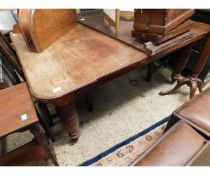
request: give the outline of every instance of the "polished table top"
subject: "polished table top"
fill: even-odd
[[[54,99],[75,91],[83,87],[98,81],[101,78],[127,67],[142,61],[148,57],[146,54],[122,43],[90,28],[80,24],[77,24],[76,28],[71,29],[68,33],[59,39],[43,52],[39,53],[34,53],[29,51],[25,42],[21,34],[11,34],[11,38],[16,50],[31,92],[33,96],[39,99]]]
[[[29,51],[21,34],[11,34],[11,38],[13,42],[23,69],[31,92],[34,97],[45,100],[58,98],[69,93],[75,92],[82,88],[97,82],[103,78],[119,71],[127,69],[129,67],[133,68],[141,65],[145,65],[151,62],[190,44],[200,39],[209,32],[209,25],[203,23],[195,22],[195,26],[191,30],[193,34],[191,38],[186,39],[178,43],[174,42],[175,39],[165,42],[163,46],[155,46],[149,43],[150,46],[155,52],[149,55],[147,51],[145,51],[145,45],[131,36],[132,22],[127,22],[121,21],[121,29],[117,36],[108,28],[104,26],[103,22],[95,24],[93,19],[98,20],[94,15],[90,18],[86,17],[85,26],[81,24],[77,24],[77,27],[69,31],[66,35],[62,37],[47,49],[40,53],[33,53]]]
[[[162,57],[177,50],[183,47],[200,39],[209,32],[210,28],[210,25],[203,23],[198,22],[194,22],[194,25],[192,29],[191,28],[192,37],[185,38],[182,42],[177,42],[177,38],[172,39],[158,46],[154,45],[150,42],[144,42],[137,39],[131,36],[131,32],[133,29],[133,21],[120,21],[120,29],[118,33],[116,35],[115,33],[109,26],[104,23],[103,14],[102,12],[95,12],[84,16],[82,15],[78,16],[78,21],[83,24],[103,33],[130,46],[142,51],[150,56],[151,57],[147,59],[150,59]]]

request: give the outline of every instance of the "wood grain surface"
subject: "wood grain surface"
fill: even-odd
[[[21,128],[23,128],[28,125],[38,121],[32,100],[27,86],[26,83],[21,83],[21,84],[14,86],[1,90],[0,91],[0,109],[1,107],[0,114],[0,137],[4,136]],[[27,116],[27,120],[22,120],[20,116],[24,114],[28,115]]]
[[[194,22],[190,20],[187,20],[187,21],[181,24],[174,29],[167,33],[168,34],[162,35],[147,32],[143,32],[135,30],[136,31],[132,31],[132,36],[140,39],[144,41],[150,41],[154,43],[155,45],[159,45],[159,44],[174,38],[188,31],[192,28]]]
[[[0,166],[31,166],[35,165],[36,162],[46,159],[48,159],[48,156],[41,145],[37,143],[38,142],[34,140],[30,142],[9,152],[10,153],[5,154],[0,157]]]
[[[41,99],[54,99],[75,91],[94,82],[96,82],[101,78],[134,64],[142,61],[148,57],[146,54],[111,38],[101,33],[77,23],[77,26],[62,37],[60,38],[47,49],[40,53],[33,53],[29,51],[22,35],[20,34],[11,34],[11,38],[14,44],[26,77],[29,87],[34,97]]]
[[[146,9],[136,9],[134,15],[134,30],[145,32],[149,32],[159,34],[165,34],[167,33],[186,20],[195,13],[193,9]]]
[[[35,52],[41,52],[46,48],[47,48],[60,37],[62,36],[72,28],[76,25],[76,10],[74,9],[20,9],[19,11],[18,18],[18,22],[21,29],[21,31],[30,49]]]
[[[155,59],[158,58],[165,56],[168,54],[173,52],[179,49],[189,45],[190,44],[197,42],[198,40],[203,38],[209,33],[210,29],[210,25],[203,23],[198,22],[194,22],[191,31],[194,34],[192,35],[194,36],[190,37],[182,42],[178,42],[171,45],[172,41],[177,39],[175,38],[157,46],[154,45],[152,49],[146,48],[151,51],[151,58]],[[170,44],[170,48],[169,46],[166,45],[169,44]],[[163,47],[164,46],[163,45],[167,46],[168,47]],[[161,49],[160,49],[161,47],[163,48]]]
[[[147,60],[146,58],[147,63],[144,64],[147,64],[151,62],[155,59],[157,59],[175,51],[192,43],[195,42],[203,37],[208,33],[210,29],[210,25],[203,23],[198,22],[194,22],[191,31],[194,33],[192,38],[190,38],[178,44],[172,45],[166,49],[166,48],[162,47],[163,49],[153,55],[153,51],[146,47],[145,43],[142,42],[138,40],[138,39],[131,36],[131,32],[133,29],[133,22],[121,21],[120,22],[120,30],[118,34],[116,35],[104,24],[103,19],[103,15],[99,12],[97,12],[97,13],[85,16],[86,17],[78,17],[78,20],[83,24],[97,31],[99,31],[109,36],[141,51],[148,54],[150,56]],[[86,20],[79,20],[83,18]],[[154,45],[154,49],[156,50],[156,48]],[[170,42],[172,41],[167,41]],[[158,47],[161,45],[157,46]]]

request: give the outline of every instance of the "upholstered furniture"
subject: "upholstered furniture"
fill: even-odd
[[[179,121],[168,130],[160,139],[145,152],[136,160],[132,163],[132,165],[139,166],[179,166],[190,165],[196,157],[200,154],[201,150],[205,150],[208,145],[209,147],[209,142],[199,133],[189,125],[183,121]]]
[[[209,142],[210,138],[210,87],[202,93],[183,105],[181,107],[174,111],[165,129],[164,134],[161,138],[133,163],[132,165],[140,166],[151,165],[149,166],[156,165],[209,165],[210,161],[208,154],[210,154],[210,146]]]
[[[208,88],[202,93],[186,103],[175,111],[174,112],[168,124],[168,129],[172,125],[177,121],[179,120],[183,120],[188,123],[195,128],[206,135],[210,137],[210,88]]]

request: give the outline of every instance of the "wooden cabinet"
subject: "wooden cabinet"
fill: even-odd
[[[167,33],[183,22],[195,13],[193,9],[136,9],[134,15],[134,30],[146,32],[148,32],[160,34],[165,34]]]

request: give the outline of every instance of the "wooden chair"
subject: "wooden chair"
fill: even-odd
[[[20,83],[21,83],[17,75],[13,70],[13,69],[10,64],[9,64],[5,58],[0,55],[1,64],[0,68],[1,72],[0,89],[2,89],[16,85]],[[52,122],[49,120],[52,120],[48,110],[45,105],[46,104],[40,103],[34,100],[35,107],[37,112],[40,115],[38,115],[40,122],[45,130],[46,134],[53,140],[54,140],[51,132],[49,126]],[[1,151],[0,154],[1,156]]]
[[[0,75],[1,73],[0,80],[0,89],[2,89],[19,84],[21,82],[20,78],[21,79],[25,80],[24,75],[22,71],[22,69],[18,61],[16,54],[14,50],[7,39],[4,35],[0,33]],[[40,122],[42,125],[47,135],[48,136],[53,140],[54,140],[50,130],[48,126],[53,124],[52,123],[52,119],[47,108],[46,108],[45,104],[34,101],[35,106],[37,111]],[[0,147],[1,147],[0,151],[0,155],[2,155],[5,151],[6,143],[6,139],[2,139],[0,143]]]
[[[4,82],[2,87],[7,87],[18,84],[22,81],[19,79],[21,79],[25,81],[25,77],[20,64],[17,58],[16,52],[14,50],[10,43],[5,36],[1,33],[0,34],[0,53],[2,56],[1,58],[2,62],[4,79],[3,82]],[[36,101],[33,102],[36,103],[36,107],[37,111],[43,118],[42,117],[44,123],[48,123],[49,127],[53,125],[53,121],[52,116],[51,117],[49,111],[47,108],[46,104]]]
[[[51,142],[45,135],[41,126],[39,122],[33,102],[28,89],[26,83],[21,83],[21,84],[4,89],[0,91],[0,139],[4,138],[9,135],[15,132],[20,132],[28,130],[34,135],[34,139],[30,142],[10,152],[5,154],[0,157],[0,165],[5,166],[10,165],[32,165],[36,161],[49,158],[53,163],[54,165],[58,165],[53,147]]]

